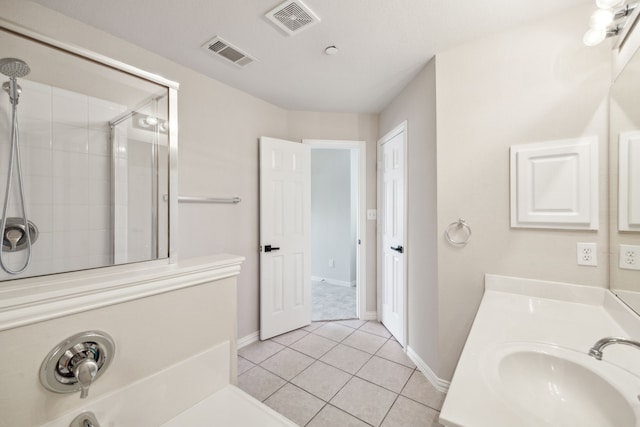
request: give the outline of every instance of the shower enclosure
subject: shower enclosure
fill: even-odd
[[[173,219],[175,184],[171,164],[175,165],[177,84],[87,52],[38,37],[0,21],[0,73],[5,71],[7,90],[0,91],[0,190],[5,204],[0,221],[2,244],[0,252],[0,281],[28,277],[172,257],[169,221]],[[29,221],[31,233],[26,233],[25,219]]]

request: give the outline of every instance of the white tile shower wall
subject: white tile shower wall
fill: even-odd
[[[107,265],[111,263],[111,171],[110,164],[111,154],[108,122],[125,111],[126,107],[114,103],[23,79],[21,79],[22,92],[18,108],[20,142],[28,216],[38,227],[40,234],[33,248],[32,263],[27,272],[17,277],[24,277]],[[0,99],[0,194],[4,196],[6,185],[10,144],[10,126],[11,108],[7,95],[3,92]],[[26,258],[26,250],[16,253],[5,253],[2,258],[14,269],[22,265]],[[15,190],[11,196],[8,216],[18,216],[17,194]],[[0,272],[0,281],[15,277],[4,272]]]
[[[151,219],[152,205],[152,189],[151,184],[152,178],[149,166],[152,161],[151,143],[129,139],[128,165],[130,190],[136,189],[136,197],[130,199],[128,207],[129,230],[128,249],[129,261],[140,261],[148,259],[153,256]],[[142,191],[138,189],[145,189],[148,191]]]

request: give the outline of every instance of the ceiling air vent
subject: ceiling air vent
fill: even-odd
[[[320,18],[303,3],[299,0],[288,0],[278,6],[266,14],[266,17],[287,34],[292,35],[296,34],[320,22]]]
[[[238,66],[243,67],[254,61],[254,59],[236,47],[232,45],[220,37],[216,36],[211,40],[204,44],[202,47],[211,53],[228,61],[233,63]]]

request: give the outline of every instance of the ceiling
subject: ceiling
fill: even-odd
[[[147,49],[234,87],[286,109],[295,110],[375,113],[380,111],[416,74],[434,54],[464,42],[509,28],[591,0],[301,0],[320,18],[321,22],[292,36],[287,36],[263,16],[283,0],[34,0],[38,3]],[[258,60],[242,68],[215,57],[200,47],[217,34]],[[335,44],[340,52],[332,56],[324,54],[324,48]]]

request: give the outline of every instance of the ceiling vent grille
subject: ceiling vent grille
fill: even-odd
[[[216,56],[221,58],[238,66],[243,67],[254,61],[255,59],[229,43],[220,37],[216,36],[202,46],[205,49]]]
[[[320,18],[303,3],[299,0],[287,0],[266,14],[265,16],[271,21],[280,29],[290,36],[296,34],[320,22]]]

